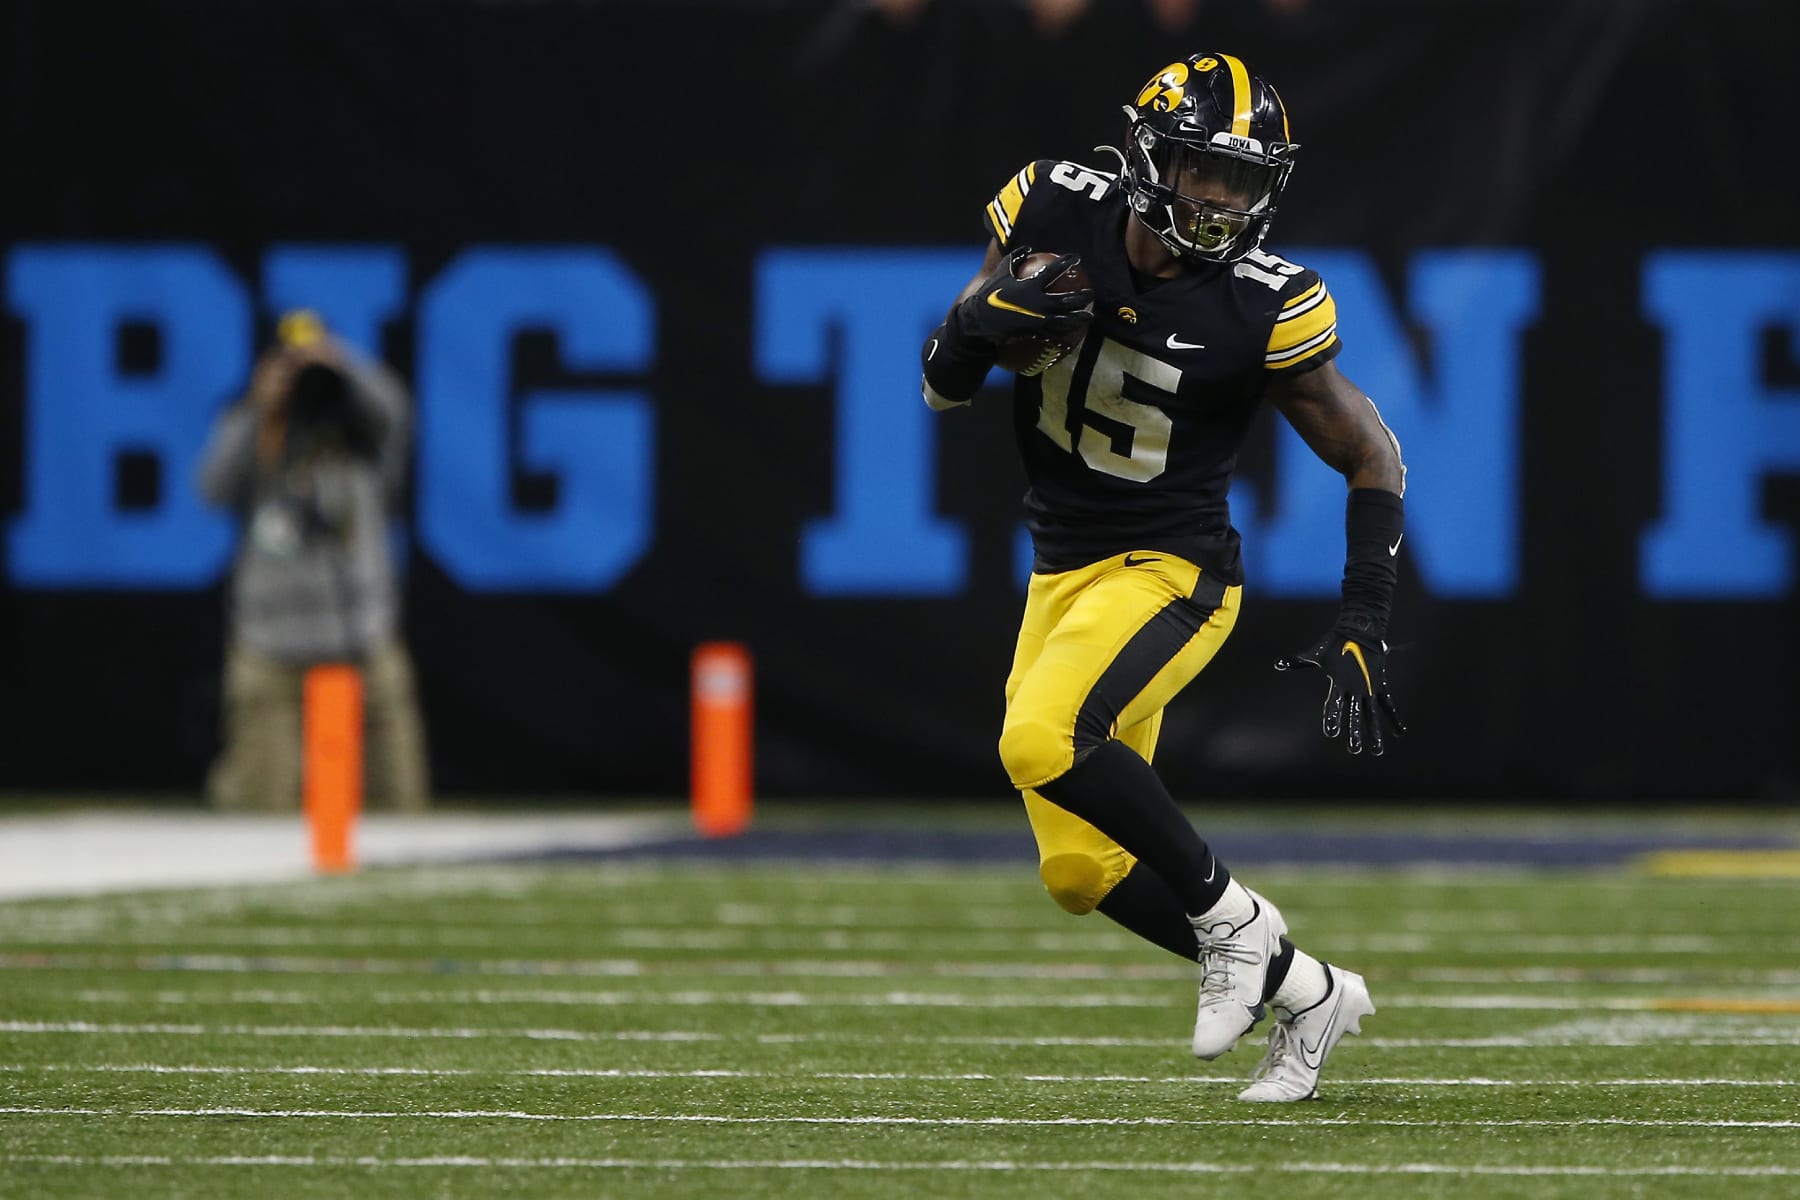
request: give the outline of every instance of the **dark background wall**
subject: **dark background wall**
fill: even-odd
[[[951,589],[825,596],[807,584],[803,531],[833,510],[847,456],[837,418],[850,333],[833,333],[823,378],[793,383],[768,370],[758,287],[772,252],[819,247],[978,254],[980,205],[1025,160],[1056,156],[1105,165],[1089,148],[1118,138],[1121,106],[1161,64],[1205,46],[1238,52],[1281,87],[1305,150],[1270,245],[1362,254],[1386,289],[1417,369],[1443,379],[1445,347],[1408,304],[1419,255],[1485,249],[1523,256],[1537,279],[1535,313],[1510,346],[1517,462],[1501,503],[1513,527],[1437,528],[1420,539],[1468,557],[1492,540],[1506,580],[1466,594],[1404,562],[1396,615],[1396,690],[1417,732],[1380,763],[1352,762],[1316,735],[1314,688],[1267,669],[1276,654],[1322,631],[1332,606],[1313,589],[1252,583],[1233,643],[1170,713],[1158,758],[1179,795],[1792,798],[1800,789],[1795,574],[1713,588],[1731,562],[1645,567],[1644,538],[1679,489],[1746,488],[1781,557],[1800,526],[1800,453],[1789,416],[1800,380],[1800,274],[1788,166],[1800,93],[1787,61],[1800,27],[1790,3],[1322,1],[1297,8],[1209,4],[1172,29],[1134,2],[1096,3],[1066,29],[1044,31],[1021,5],[939,2],[902,21],[853,4],[629,3],[86,4],[17,0],[6,8],[4,246],[9,269],[43,248],[194,245],[217,255],[257,303],[271,246],[395,247],[405,260],[405,300],[379,330],[383,353],[418,383],[422,295],[473,247],[604,247],[641,282],[654,307],[653,348],[641,370],[579,370],[553,331],[517,330],[507,381],[514,410],[537,388],[632,387],[654,412],[653,515],[646,549],[617,579],[587,590],[473,587],[418,537],[408,541],[408,617],[442,789],[492,793],[670,794],[685,787],[687,654],[701,639],[742,638],[758,656],[760,785],[777,795],[969,795],[1006,789],[992,748],[1020,594],[1012,563],[1020,477],[999,392],[932,435],[933,509],[967,533],[966,576]],[[0,511],[16,534],[0,574],[0,788],[194,788],[214,747],[222,606],[220,576],[152,588],[55,584],[19,568],[16,523],[30,504],[33,413],[56,398],[31,395],[31,310],[14,299],[0,328]],[[1750,322],[1753,398],[1719,402],[1736,454],[1684,466],[1668,442],[1701,383],[1677,384],[1672,327],[1646,304],[1646,264],[1688,251],[1767,270],[1776,300]],[[1483,445],[1418,440],[1382,401],[1408,452],[1415,526],[1445,484],[1482,462]],[[1245,485],[1272,495],[1280,451],[1268,426],[1244,455]],[[558,481],[514,461],[519,510],[555,510]],[[1346,371],[1363,382],[1388,372],[1365,340],[1345,305]],[[156,505],[187,483],[170,466],[137,502]],[[891,374],[893,405],[919,404],[905,367]],[[896,306],[897,341],[917,342],[919,316]],[[1699,479],[1705,463],[1729,461],[1741,476]],[[1744,542],[1742,523],[1721,532],[1721,555]],[[1769,462],[1746,463],[1742,446],[1767,442]],[[1699,340],[1702,361],[1738,352]]]

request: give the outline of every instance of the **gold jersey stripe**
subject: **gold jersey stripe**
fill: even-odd
[[[1277,318],[1277,323],[1291,322],[1299,320],[1331,299],[1330,294],[1322,289],[1314,289],[1308,298],[1303,299],[1283,311]]]
[[[1265,368],[1272,370],[1286,369],[1307,361],[1337,344],[1335,323],[1309,341],[1286,351],[1265,356]]]
[[[1011,232],[1011,225],[1006,220],[997,201],[992,201],[985,207],[998,239],[1004,244],[1010,240]]]
[[[1284,310],[1293,309],[1297,305],[1318,293],[1323,287],[1323,280],[1316,280],[1312,286],[1285,302],[1283,306]],[[1284,315],[1277,319],[1286,319],[1285,310]]]
[[[1009,233],[1025,200],[1026,195],[1035,179],[1035,162],[1018,173],[996,196],[994,203],[1004,215],[1006,228]]]
[[[1228,67],[1232,81],[1234,96],[1234,112],[1231,131],[1234,135],[1249,137],[1252,112],[1251,93],[1247,69],[1242,61],[1234,56],[1226,54],[1220,56]]]
[[[1297,314],[1291,319],[1278,320],[1272,329],[1267,348],[1269,354],[1277,354],[1299,346],[1337,323],[1335,303],[1327,293],[1322,293],[1318,302],[1303,313]]]

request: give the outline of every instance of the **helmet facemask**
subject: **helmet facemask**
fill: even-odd
[[[1137,217],[1158,236],[1177,257],[1191,261],[1234,262],[1260,246],[1292,165],[1292,143],[1269,148],[1252,138],[1189,127],[1163,132],[1130,107],[1125,110],[1130,122],[1123,161],[1123,180]]]

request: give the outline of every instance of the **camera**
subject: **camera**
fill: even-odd
[[[377,449],[377,438],[368,418],[351,402],[349,380],[341,369],[325,363],[308,363],[296,372],[290,385],[286,408],[290,428],[298,439],[317,445],[341,445],[354,454],[373,457]]]
[[[289,418],[295,427],[309,429],[327,425],[342,425],[349,417],[348,385],[342,371],[324,363],[311,363],[300,368],[295,374],[290,387],[287,408]]]

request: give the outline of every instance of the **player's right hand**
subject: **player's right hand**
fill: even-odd
[[[1052,294],[1045,289],[1079,259],[1073,255],[1064,255],[1032,276],[1020,280],[1014,273],[1017,262],[1032,252],[1029,247],[1019,246],[1003,257],[979,288],[956,307],[956,318],[962,333],[997,344],[1014,338],[1058,335],[1091,322],[1092,290],[1083,290]]]

